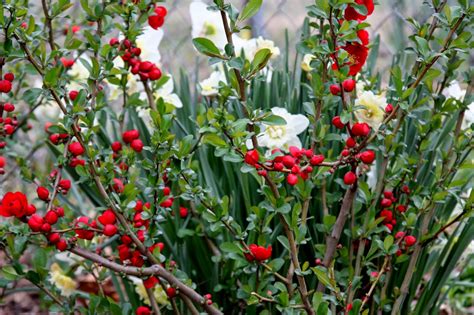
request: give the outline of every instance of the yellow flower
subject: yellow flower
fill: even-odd
[[[50,268],[50,282],[60,290],[62,295],[67,297],[73,294],[75,290],[77,285],[75,281],[71,278],[65,275],[63,270],[61,268],[57,263],[53,263]]]
[[[363,106],[364,108],[357,109],[354,113],[358,121],[367,123],[372,129],[377,130],[380,126],[384,119],[385,112],[384,109],[387,103],[386,98],[382,95],[376,95],[371,91],[363,91],[358,97],[355,102],[355,106]]]

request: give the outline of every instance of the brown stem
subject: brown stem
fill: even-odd
[[[145,288],[146,290],[147,295],[150,301],[151,306],[155,315],[161,315],[160,309],[155,298],[154,293],[152,288]]]
[[[289,242],[290,250],[290,256],[292,263],[298,272],[301,272],[301,269],[298,257],[298,251],[293,232],[291,231],[289,226],[284,217],[280,212],[279,216],[280,220],[286,235]],[[297,280],[299,285],[298,288],[303,303],[305,307],[306,312],[309,314],[315,314],[313,309],[308,298],[307,288],[305,280],[303,275],[297,273]]]
[[[326,250],[325,255],[323,261],[323,265],[329,268],[335,254],[338,243],[351,208],[357,191],[357,182],[348,189],[346,191],[341,207],[340,211],[335,224],[331,233],[326,240]],[[324,283],[319,283],[317,290],[319,292],[323,292],[325,287]]]
[[[249,118],[250,116],[246,106],[246,99],[247,101],[245,87],[246,84],[239,70],[234,68],[233,70],[235,74],[238,84],[239,99],[241,103],[244,114],[246,118]],[[228,44],[233,45],[232,32],[229,25],[226,13],[224,10],[220,10],[222,20]],[[254,131],[254,126],[251,121],[247,126],[247,130],[252,134],[251,138],[254,150],[258,148],[258,141]],[[235,57],[235,50],[232,55],[232,57]]]
[[[52,52],[55,50],[54,33],[53,34],[52,20],[49,14],[48,9],[46,2],[46,0],[42,0],[42,8],[44,13],[45,19],[45,23],[48,29],[48,35],[49,33],[48,40],[49,44]]]

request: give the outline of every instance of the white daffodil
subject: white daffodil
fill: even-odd
[[[301,67],[303,71],[309,72],[313,70],[313,69],[310,65],[311,61],[315,59],[316,58],[314,55],[310,54],[305,54],[301,63]]]
[[[257,136],[259,145],[272,149],[278,148],[287,151],[292,146],[300,148],[302,147],[298,134],[302,133],[309,125],[309,121],[306,116],[299,114],[294,115],[289,113],[286,108],[275,107],[271,109],[273,114],[282,118],[286,121],[286,125],[269,125],[263,124],[263,131]],[[247,146],[251,146],[251,142],[247,142]]]
[[[173,79],[170,75],[166,83],[153,93],[156,99],[162,98],[165,103],[173,106],[177,108],[181,108],[184,106],[183,105],[179,97],[175,92],[174,94],[174,88]]]
[[[71,277],[67,276],[61,268],[57,263],[53,263],[50,268],[50,273],[49,271],[50,278],[50,282],[61,291],[61,295],[68,297],[73,294],[77,286],[77,284]]]
[[[203,80],[199,83],[201,90],[201,94],[204,96],[214,96],[218,94],[219,81],[220,82],[222,82],[227,83],[226,78],[223,72],[219,71],[215,71],[211,73],[211,74],[208,78]]]
[[[382,94],[376,95],[371,91],[363,91],[358,97],[355,101],[355,106],[364,106],[364,108],[357,109],[354,113],[358,121],[367,123],[372,129],[377,130],[380,126],[384,119],[385,112],[384,109],[387,103],[386,98]]]
[[[136,292],[144,303],[148,305],[151,305],[147,292],[142,280],[136,277],[129,277],[130,280],[134,283]],[[158,304],[164,305],[169,303],[166,292],[163,289],[161,285],[156,285],[153,290],[154,296]]]
[[[204,37],[212,41],[218,48],[223,49],[227,42],[225,31],[223,25],[222,18],[219,12],[207,10],[208,5],[200,1],[195,1],[191,3],[189,8],[191,17],[192,27],[192,38],[200,37]]]

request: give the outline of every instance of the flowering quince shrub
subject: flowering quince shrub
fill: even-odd
[[[42,307],[52,312],[103,314],[232,314],[236,313],[335,314],[431,314],[443,307],[467,308],[470,302],[459,298],[460,292],[472,293],[472,255],[465,257],[474,236],[473,199],[473,137],[472,72],[468,64],[472,25],[470,2],[426,1],[423,8],[433,13],[426,21],[407,20],[413,30],[408,46],[395,53],[391,68],[379,73],[375,65],[380,41],[377,34],[368,34],[369,18],[378,12],[372,0],[340,0],[318,1],[308,7],[294,63],[269,39],[244,37],[247,20],[258,12],[263,0],[249,0],[243,7],[221,0],[206,4],[195,0],[190,7],[194,52],[209,60],[211,75],[194,86],[183,71],[177,81],[161,66],[158,45],[166,31],[167,5],[151,0],[91,1],[42,1],[36,4],[13,0],[2,4],[2,44],[0,52],[0,201],[1,288],[3,298],[22,288],[17,284],[27,282],[38,288]],[[38,150],[43,154],[40,160],[33,158]]]

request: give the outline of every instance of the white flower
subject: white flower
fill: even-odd
[[[373,190],[375,189],[377,183],[378,177],[377,169],[375,165],[372,165],[367,173],[366,172],[367,178],[367,183],[370,189]]]
[[[220,12],[214,11],[209,11],[206,4],[200,1],[195,1],[190,4],[190,11],[192,26],[192,38],[200,37],[204,37],[214,42],[214,43],[218,48],[223,49],[227,42],[225,31],[223,25],[222,18]]]
[[[259,145],[272,149],[279,148],[287,151],[292,145],[299,148],[303,147],[300,140],[297,135],[301,133],[309,126],[309,121],[306,116],[299,114],[294,115],[289,113],[285,108],[275,107],[271,109],[273,114],[282,118],[286,121],[286,125],[269,125],[263,124],[264,131],[258,135],[258,141]],[[251,142],[246,144],[251,146]]]
[[[367,123],[370,127],[377,131],[384,119],[385,112],[384,109],[387,103],[386,98],[382,94],[376,95],[371,91],[363,91],[358,97],[355,101],[355,106],[363,106],[366,108],[357,109],[354,113],[358,121]]]
[[[219,82],[222,82],[227,83],[226,78],[223,72],[219,71],[215,71],[211,73],[211,74],[208,78],[203,80],[199,84],[201,88],[201,94],[204,96],[213,96],[218,94],[218,90]]]
[[[453,98],[457,100],[458,101],[462,102],[463,99],[466,93],[466,90],[463,90],[460,85],[458,81],[454,80],[455,81],[450,82],[449,86],[443,90],[443,95],[447,98]]]
[[[313,70],[313,69],[310,65],[311,61],[315,59],[316,58],[314,55],[310,54],[305,54],[301,63],[301,67],[303,71],[309,72]]]
[[[159,89],[154,92],[154,95],[156,99],[162,98],[165,103],[173,106],[177,108],[181,108],[184,106],[183,105],[180,99],[177,94],[173,93],[174,89],[173,79],[170,75],[169,77],[165,84],[159,88]]]
[[[144,28],[144,32],[136,38],[136,43],[137,47],[141,49],[141,53],[140,56],[141,60],[153,62],[158,66],[161,60],[161,56],[158,48],[162,39],[164,34],[162,29],[155,30],[148,26]]]
[[[255,38],[248,39],[244,39],[240,37],[237,36],[233,38],[234,48],[235,52],[237,56],[241,56],[242,50],[246,58],[252,60],[257,50],[257,42]]]
[[[261,36],[257,38],[245,39],[234,35],[233,39],[235,52],[238,57],[241,53],[243,49],[246,59],[252,60],[257,52],[262,49],[269,49],[271,53],[271,59],[277,58],[280,54],[280,49],[274,45],[276,44],[271,40],[265,39]]]
[[[455,80],[450,83],[448,87],[443,90],[443,95],[447,98],[451,98],[463,103],[466,94],[466,90],[462,89],[458,81]],[[465,110],[464,117],[461,127],[462,130],[468,129],[473,122],[474,124],[474,102],[467,106],[467,109]]]
[[[469,128],[474,122],[474,103],[473,101],[467,108],[464,114],[464,118],[461,127],[462,130]]]
[[[63,270],[61,268],[57,263],[53,263],[50,268],[50,282],[60,290],[62,295],[68,297],[73,294],[76,288],[77,284],[73,279],[65,275]]]

